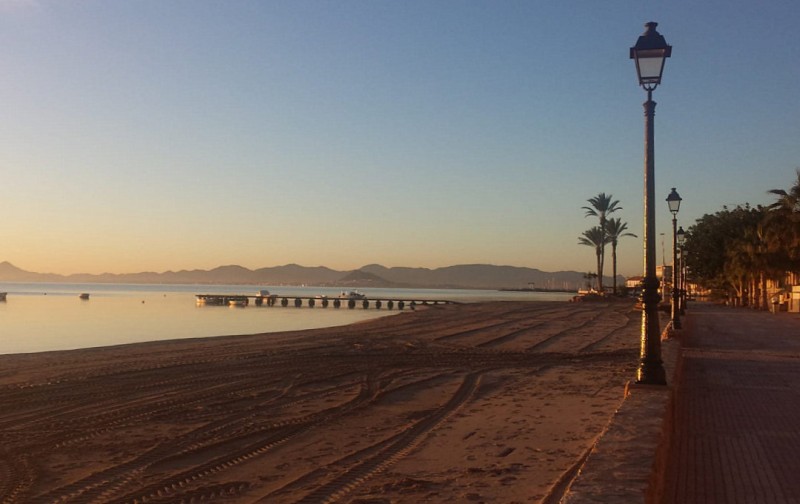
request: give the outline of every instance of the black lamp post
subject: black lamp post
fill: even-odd
[[[645,118],[644,203],[644,264],[642,328],[640,352],[640,363],[637,372],[637,383],[648,384],[667,384],[661,354],[660,329],[658,317],[658,306],[660,299],[658,288],[659,281],[656,275],[655,232],[655,210],[653,204],[655,197],[654,168],[654,136],[653,117],[656,103],[652,101],[652,92],[661,81],[665,59],[671,56],[671,48],[656,30],[657,22],[647,22],[645,33],[638,38],[635,46],[630,49],[630,58],[635,60],[639,83],[647,92],[647,100],[644,104]]]
[[[679,280],[679,273],[677,261],[677,217],[682,199],[674,187],[666,199],[669,209],[673,216],[672,222],[673,234],[672,263],[672,289],[671,312],[672,325],[673,329],[681,329],[680,313]]]
[[[679,298],[680,314],[681,316],[685,315],[686,280],[685,273],[685,264],[684,260],[685,252],[684,246],[685,240],[685,232],[681,226],[678,230],[676,235],[680,253],[679,270],[679,278],[680,288],[679,292],[680,296]]]

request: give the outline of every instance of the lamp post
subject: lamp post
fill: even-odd
[[[685,239],[685,232],[681,226],[678,230],[676,235],[680,253],[679,272],[679,280],[680,288],[679,292],[680,296],[679,298],[680,314],[681,316],[685,315],[685,307],[686,287],[685,266],[684,259],[685,251],[684,247]]]
[[[635,46],[630,49],[630,58],[635,60],[639,83],[647,92],[647,100],[644,104],[645,120],[644,198],[644,265],[642,326],[639,367],[637,371],[637,383],[666,385],[666,378],[661,355],[660,330],[658,316],[658,306],[660,298],[658,291],[659,282],[656,273],[655,240],[655,213],[653,203],[655,196],[654,169],[654,136],[653,117],[656,103],[652,101],[652,91],[660,84],[665,61],[671,54],[671,48],[656,30],[657,22],[647,22],[645,33],[638,38]]]
[[[677,260],[677,217],[682,199],[674,187],[666,199],[669,209],[673,216],[672,222],[673,236],[673,240],[672,257],[673,261],[672,270],[672,289],[671,312],[672,325],[673,329],[681,329],[680,313],[679,282],[679,274]]]

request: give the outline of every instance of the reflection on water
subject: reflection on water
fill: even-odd
[[[256,294],[257,289],[243,286],[191,286],[72,284],[7,284],[0,284],[0,292],[8,291],[8,300],[0,303],[0,354],[21,353],[103,346],[146,341],[295,330],[342,325],[387,315],[398,311],[363,309],[255,307],[196,306],[194,293]],[[372,289],[365,293],[372,297],[387,297],[441,299],[468,301],[488,299],[536,299],[536,293],[502,293],[487,291]],[[278,294],[311,296],[319,294],[334,297],[340,292],[335,289],[292,287],[274,287],[269,290]],[[567,299],[566,295],[538,295],[538,299]],[[84,291],[90,293],[90,300],[82,300],[77,296]]]

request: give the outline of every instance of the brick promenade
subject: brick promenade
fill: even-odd
[[[800,315],[785,313],[774,314],[695,303],[684,321],[683,362],[676,397],[673,442],[668,465],[664,502],[685,504],[700,503],[714,504],[733,503],[800,503]]]

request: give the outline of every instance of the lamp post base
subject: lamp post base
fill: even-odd
[[[662,360],[656,361],[641,361],[637,373],[637,377],[636,384],[662,385],[666,385],[666,373],[664,369]]]

